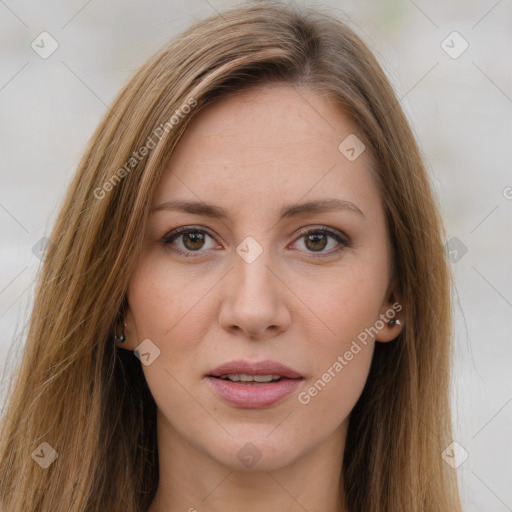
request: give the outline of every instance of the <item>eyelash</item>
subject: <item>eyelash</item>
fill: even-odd
[[[299,230],[299,239],[312,234],[321,234],[328,235],[335,239],[340,244],[336,248],[326,252],[321,252],[315,253],[311,250],[311,258],[325,257],[333,255],[346,248],[352,246],[352,242],[348,238],[343,236],[332,230],[325,227],[320,228],[304,229]],[[166,235],[162,240],[163,244],[169,247],[174,240],[183,234],[198,233],[206,234],[212,238],[215,238],[209,231],[204,228],[195,228],[192,226],[187,226],[178,228]],[[172,251],[185,257],[195,257],[202,252],[207,252],[203,250],[191,251],[185,251],[175,248],[171,248]]]

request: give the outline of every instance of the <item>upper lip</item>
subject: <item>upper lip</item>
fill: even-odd
[[[253,362],[245,360],[235,360],[223,364],[210,371],[209,376],[220,377],[224,375],[235,374],[258,375],[279,375],[286,378],[302,378],[302,375],[298,372],[287,366],[275,361],[268,360],[257,362]]]

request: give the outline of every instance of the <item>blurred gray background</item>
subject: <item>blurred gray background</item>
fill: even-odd
[[[296,2],[305,5],[328,5],[351,17],[357,31],[376,54],[394,86],[421,145],[433,177],[448,234],[450,258],[456,281],[454,338],[456,359],[453,384],[455,439],[465,512],[501,512],[512,511],[512,280],[512,83],[512,0],[420,0]],[[31,309],[34,279],[40,264],[41,239],[49,234],[65,192],[86,143],[111,101],[136,68],[189,23],[235,3],[217,0],[161,1],[99,0],[56,2],[0,0],[0,304],[0,364],[8,371],[24,343],[18,334]]]

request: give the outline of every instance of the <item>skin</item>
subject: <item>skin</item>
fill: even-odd
[[[308,389],[348,350],[358,334],[376,323],[400,298],[392,294],[389,270],[390,247],[383,206],[371,173],[372,159],[368,149],[352,162],[337,149],[341,141],[357,130],[327,96],[281,84],[270,84],[245,91],[209,106],[192,121],[175,151],[153,199],[153,207],[172,199],[197,200],[216,204],[229,212],[226,220],[191,213],[161,210],[152,215],[146,228],[146,244],[138,267],[129,284],[124,349],[133,350],[147,338],[161,351],[159,356],[142,369],[158,408],[157,424],[160,472],[159,488],[148,512],[209,511],[345,511],[344,496],[340,494],[341,468],[349,416],[362,391],[369,372],[375,341],[388,342],[396,338],[403,326],[385,326],[366,344],[306,406],[298,401],[298,394]],[[305,377],[296,391],[281,403],[262,409],[242,409],[225,403],[213,392],[205,377],[210,370],[232,359],[275,360],[294,368]],[[346,210],[306,214],[278,221],[280,207],[328,197],[340,198],[354,203],[365,216]],[[346,248],[330,236],[309,244],[300,228],[319,229],[325,226],[349,238],[353,244]],[[181,225],[210,229],[203,242],[179,236],[168,246],[161,239]],[[264,251],[250,264],[240,257],[235,248],[248,236],[253,237]],[[236,455],[250,441],[262,458],[249,469]],[[193,253],[191,258],[175,253],[173,248]],[[403,310],[395,316],[403,322]]]

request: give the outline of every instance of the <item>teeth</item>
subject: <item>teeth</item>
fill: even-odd
[[[276,380],[280,378],[280,375],[257,375],[234,374],[225,375],[219,378],[226,380],[230,380],[234,382],[254,382],[265,383],[273,381],[271,380]]]

